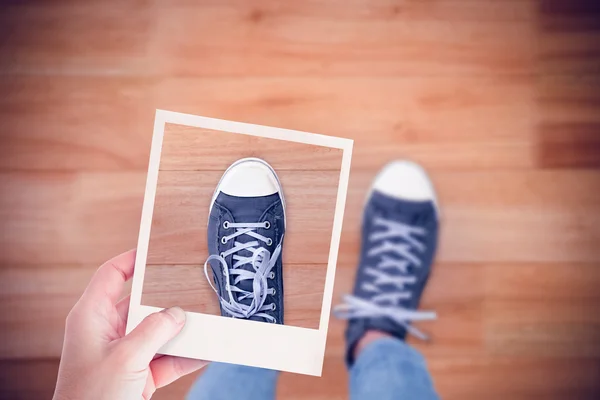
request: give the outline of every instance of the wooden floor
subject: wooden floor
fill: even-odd
[[[430,344],[414,343],[425,355],[439,391],[444,399],[596,399],[600,397],[600,95],[600,3],[594,0],[430,0],[184,1],[133,0],[3,2],[0,11],[0,323],[0,399],[48,399],[53,389],[62,341],[63,320],[97,266],[106,259],[136,245],[155,108],[348,137],[356,140],[334,298],[351,289],[358,249],[360,212],[368,184],[381,165],[395,158],[412,158],[427,167],[439,193],[443,222],[437,263],[422,306],[438,310],[439,321],[420,325],[434,337]],[[344,324],[332,319],[322,379],[283,373],[278,389],[281,399],[346,398],[347,375],[342,362]],[[157,393],[156,399],[181,399],[194,377],[186,378]],[[322,167],[307,163],[305,173]]]
[[[220,178],[231,164],[243,157],[258,157],[270,163],[280,179],[286,206],[286,229],[283,253],[285,325],[319,329],[328,259],[332,237],[333,222],[342,160],[342,150],[326,147],[196,128],[168,123],[165,128],[148,251],[148,256],[141,304],[160,307],[179,306],[188,311],[220,316],[219,302],[204,274],[203,265],[208,256],[206,236],[210,202]]]

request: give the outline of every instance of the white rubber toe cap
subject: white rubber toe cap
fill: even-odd
[[[256,197],[270,195],[280,191],[280,189],[277,178],[268,164],[262,160],[256,159],[245,159],[237,162],[229,168],[223,177],[217,189],[221,192],[234,196],[241,197]]]
[[[372,189],[389,196],[404,200],[415,201],[425,201],[430,200],[437,204],[435,192],[432,184],[423,168],[414,162],[406,161],[393,161],[385,166],[379,174],[375,178]]]

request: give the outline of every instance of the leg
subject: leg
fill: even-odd
[[[285,229],[285,203],[278,177],[272,167],[262,160],[254,158],[246,158],[237,161],[226,170],[217,187],[211,201],[207,237],[210,256],[203,268],[209,283],[217,294],[223,316],[272,323],[283,324],[284,318],[282,248]],[[275,397],[277,371],[223,363],[212,363],[192,387],[188,395],[189,400],[209,399],[213,400],[262,399],[271,399]],[[212,280],[208,273],[209,265],[213,273]],[[261,262],[256,257],[257,253],[261,255]]]
[[[360,349],[355,362],[350,369],[350,391],[352,400],[367,399],[385,400],[389,399],[412,400],[435,400],[439,399],[436,393],[424,359],[418,352],[403,341],[387,336],[383,336],[373,340]]]
[[[418,310],[419,302],[430,274],[436,248],[439,227],[437,202],[432,185],[423,169],[413,163],[399,161],[388,164],[375,179],[366,203],[363,218],[361,251],[353,294],[345,296],[345,303],[333,308],[337,317],[349,319],[346,335],[347,348],[346,359],[351,375],[350,386],[352,399],[438,399],[422,356],[404,342],[406,335],[426,340],[427,335],[412,325],[413,321],[431,320],[435,318],[435,312]]]
[[[211,363],[200,377],[194,384],[190,390],[187,397],[188,400],[230,400],[247,399],[252,400],[275,399],[275,390],[278,373],[277,371],[231,364],[219,363]]]

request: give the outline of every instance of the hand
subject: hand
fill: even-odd
[[[178,334],[185,324],[185,313],[178,306],[147,316],[130,334],[124,336],[129,305],[129,296],[119,301],[119,297],[124,285],[133,275],[135,251],[131,250],[103,264],[96,272],[84,293],[68,315],[62,354],[54,400],[90,399],[95,400],[107,399],[114,400],[149,399],[156,390],[205,365],[205,361],[167,356],[156,356],[156,352],[171,339]]]

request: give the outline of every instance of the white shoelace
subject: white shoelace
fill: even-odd
[[[269,322],[275,323],[276,319],[263,311],[273,311],[277,308],[274,303],[264,305],[267,295],[275,295],[275,288],[268,288],[268,279],[273,279],[275,275],[273,269],[281,252],[281,241],[272,254],[263,247],[259,247],[259,240],[271,246],[272,240],[255,232],[257,228],[269,228],[269,222],[264,222],[257,223],[232,223],[226,222],[227,227],[236,228],[236,232],[221,239],[223,244],[241,235],[248,235],[257,240],[242,243],[235,240],[234,247],[218,255],[210,255],[204,265],[205,276],[212,288],[219,297],[220,302],[224,310],[235,318],[242,318],[247,319],[253,316],[265,318]],[[214,286],[208,274],[208,265],[211,260],[219,261],[225,276],[225,288],[229,295],[229,301],[222,297]],[[252,292],[241,289],[236,285],[245,280],[252,280],[253,288]],[[225,258],[232,254],[234,263],[230,268],[227,264]],[[241,250],[246,250],[252,253],[248,258],[237,254]],[[254,271],[238,268],[249,263]],[[249,305],[238,302],[245,299],[253,299]],[[232,285],[230,281],[231,277],[235,277]],[[237,300],[232,293],[238,293]]]
[[[345,319],[387,317],[405,328],[407,332],[423,340],[428,340],[428,336],[416,328],[410,325],[411,321],[431,320],[436,318],[436,312],[410,310],[398,305],[398,301],[412,298],[412,294],[404,285],[416,283],[416,277],[407,270],[409,266],[421,267],[421,260],[409,251],[414,248],[420,251],[425,251],[425,246],[413,236],[423,236],[427,233],[425,229],[377,217],[374,221],[375,225],[386,229],[371,234],[368,238],[368,242],[374,242],[375,246],[368,251],[368,256],[381,256],[376,267],[366,266],[364,273],[372,277],[372,281],[362,283],[361,288],[372,295],[368,300],[352,295],[344,295],[345,303],[334,307],[334,314],[339,318]],[[384,292],[380,286],[385,284],[397,286],[397,291],[391,292]],[[399,238],[404,239],[405,243],[396,244],[387,239]],[[387,270],[400,270],[401,276],[389,274]]]

